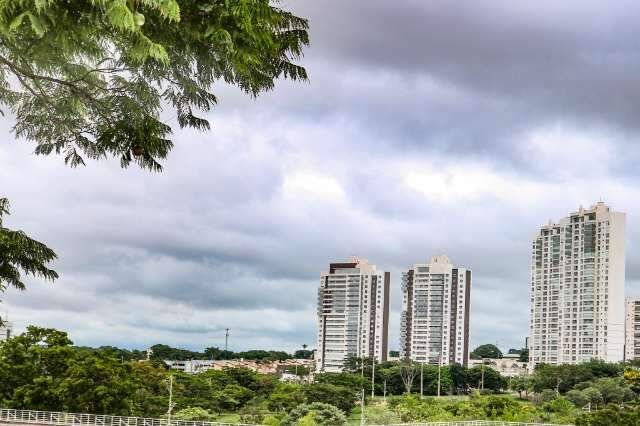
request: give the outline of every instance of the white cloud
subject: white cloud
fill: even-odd
[[[322,200],[326,202],[336,202],[342,200],[345,195],[344,190],[336,178],[309,171],[295,171],[285,176],[283,187],[284,196],[291,199],[313,199]]]

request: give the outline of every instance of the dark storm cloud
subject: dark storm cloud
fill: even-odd
[[[391,348],[398,347],[401,272],[411,265],[445,252],[457,265],[473,268],[472,344],[498,341],[504,347],[519,347],[528,330],[529,243],[538,226],[603,197],[615,209],[628,212],[628,289],[640,291],[638,213],[640,206],[635,175],[638,90],[635,3],[557,2],[516,3],[507,1],[453,3],[449,1],[293,1],[287,6],[311,18],[312,44],[303,61],[312,75],[310,84],[277,83],[276,90],[253,100],[226,86],[217,88],[221,104],[209,115],[213,126],[211,133],[176,132],[176,147],[165,164],[165,173],[154,175],[104,162],[71,171],[57,158],[32,157],[32,146],[10,142],[0,144],[0,193],[11,198],[15,212],[6,223],[26,230],[58,250],[61,279],[52,285],[30,280],[27,293],[7,293],[7,306],[20,328],[31,322],[67,329],[78,344],[116,344],[139,347],[161,342],[199,349],[224,342],[224,329],[231,326],[235,348],[296,348],[315,342],[315,301],[318,278],[329,262],[359,254],[393,275]]]
[[[632,2],[617,3],[616,7],[600,2],[539,2],[524,4],[505,1],[481,1],[456,5],[448,1],[405,1],[400,3],[375,0],[370,2],[297,2],[290,5],[311,18],[314,41],[308,57],[311,63],[334,70],[316,78],[322,82],[328,78],[339,82],[346,75],[359,73],[360,84],[349,85],[347,95],[334,106],[358,104],[358,108],[349,108],[350,113],[386,136],[401,136],[394,146],[437,148],[446,151],[470,151],[489,156],[496,155],[522,163],[527,162],[512,151],[514,135],[545,123],[570,122],[581,127],[595,124],[637,132],[637,113],[640,90],[638,71],[639,59],[636,37],[640,24],[634,17],[639,5]],[[427,80],[442,88],[453,88],[461,100],[459,104],[442,102],[441,94],[421,90],[419,82]],[[386,85],[370,85],[381,74],[391,76]]]

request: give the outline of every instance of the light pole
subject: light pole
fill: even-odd
[[[437,393],[437,397],[439,398],[441,394],[441,354],[439,354],[438,361],[438,378]]]
[[[420,397],[422,400],[423,396],[423,368],[424,362],[421,362],[420,365]]]
[[[169,385],[169,402],[168,406],[167,417],[168,425],[170,426],[171,424],[171,413],[174,406],[172,399],[173,381],[173,376],[171,372],[170,376]]]
[[[372,377],[371,379],[372,383],[372,387],[371,394],[372,400],[375,396],[375,357],[376,356],[372,357]]]
[[[364,426],[365,422],[365,392],[364,387],[361,392],[361,412],[360,425],[363,426]]]

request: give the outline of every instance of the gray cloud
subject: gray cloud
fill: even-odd
[[[520,346],[528,331],[529,240],[539,225],[602,198],[628,214],[627,290],[640,293],[638,238],[637,131],[635,112],[638,97],[635,4],[602,5],[598,2],[537,2],[528,6],[507,1],[455,5],[446,1],[329,2],[300,1],[287,6],[311,18],[313,43],[304,60],[311,74],[311,84],[278,83],[277,89],[253,101],[229,86],[219,87],[220,106],[210,114],[212,133],[176,132],[177,143],[161,174],[155,175],[134,169],[122,170],[114,163],[91,163],[87,168],[67,169],[60,158],[33,157],[31,146],[10,140],[0,144],[0,192],[12,200],[14,213],[6,223],[23,229],[57,249],[60,257],[55,266],[62,278],[53,285],[30,280],[27,293],[7,292],[4,306],[20,328],[32,323],[67,329],[78,344],[112,344],[137,347],[163,342],[197,349],[224,343],[224,328],[232,328],[233,348],[295,348],[315,342],[315,299],[318,276],[328,263],[358,253],[393,274],[391,347],[398,346],[399,274],[410,265],[442,252],[475,272],[472,299],[472,344],[498,341],[504,348]],[[7,135],[10,118],[0,124]]]

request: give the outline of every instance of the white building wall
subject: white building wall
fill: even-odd
[[[621,361],[624,355],[624,314],[625,214],[611,211],[604,203],[599,203],[589,209],[581,209],[556,223],[543,226],[533,241],[531,255],[530,362],[531,368],[537,363],[561,364],[586,362],[593,358],[614,362]]]
[[[626,299],[626,307],[625,312],[626,316],[625,325],[625,361],[631,361],[640,358],[640,298],[636,297],[630,297]]]
[[[2,325],[0,325],[0,341],[2,341],[6,340],[11,337],[13,337],[13,326],[11,322],[7,321],[3,321]]]
[[[468,312],[470,280],[470,270],[463,268],[456,268],[446,256],[435,256],[429,263],[413,265],[402,277],[403,309],[401,316],[400,350],[402,358],[407,358],[423,363],[448,365],[454,363],[465,364],[468,360]]]
[[[316,366],[317,371],[334,372],[342,371],[346,356],[373,357],[380,362],[386,360],[387,352],[388,305],[389,275],[378,271],[374,265],[369,265],[366,259],[352,257],[344,264],[331,264],[331,269],[336,265],[349,265],[321,274],[318,296],[318,326]]]

